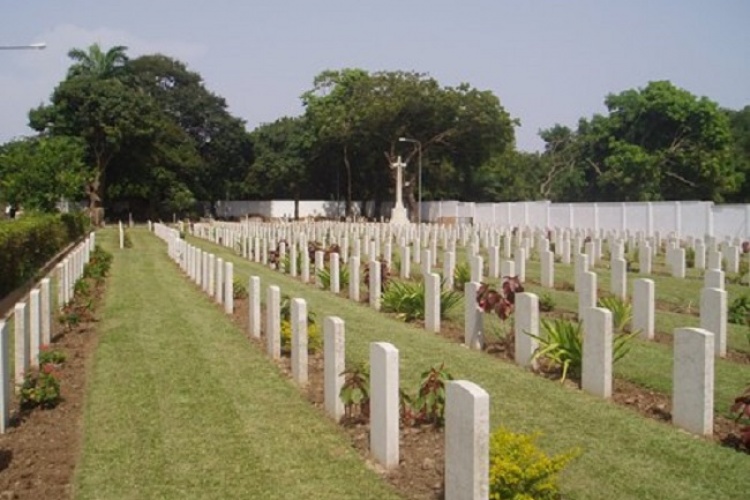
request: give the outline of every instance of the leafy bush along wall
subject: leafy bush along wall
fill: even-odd
[[[68,244],[83,236],[88,228],[88,219],[81,214],[64,214],[60,215],[35,215],[25,216],[19,219],[0,222],[0,296],[4,296],[34,276],[37,271]]]

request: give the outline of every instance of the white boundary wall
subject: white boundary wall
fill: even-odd
[[[665,235],[673,232],[683,236],[750,239],[750,204],[716,205],[712,202],[692,201],[660,202],[597,203],[553,203],[546,201],[491,203],[448,201],[422,202],[421,214],[423,222],[434,222],[446,218],[487,226],[525,226],[543,228],[581,229],[629,231],[634,234],[638,232],[652,234],[657,231]],[[270,218],[294,217],[294,200],[274,200],[270,201],[217,201],[217,216],[222,217],[242,217],[248,215],[259,215]],[[344,203],[333,201],[299,201],[299,217],[340,217],[344,215]],[[374,203],[354,202],[355,215],[371,216],[374,210]],[[388,213],[393,204],[384,202],[381,206],[383,213]]]

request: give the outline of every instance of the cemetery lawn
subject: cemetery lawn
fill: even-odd
[[[421,371],[444,362],[455,378],[470,380],[487,390],[491,398],[491,429],[502,425],[516,432],[542,431],[541,445],[547,452],[556,453],[579,447],[583,454],[567,468],[562,477],[562,490],[565,498],[612,499],[636,498],[640,499],[747,498],[746,476],[750,463],[746,455],[718,445],[710,440],[693,437],[668,424],[645,418],[635,412],[535,375],[485,353],[469,350],[457,344],[359,304],[318,289],[263,266],[246,261],[226,248],[191,237],[189,242],[235,263],[235,277],[246,282],[251,274],[261,277],[262,299],[271,283],[280,286],[282,294],[305,298],[309,309],[320,319],[330,315],[340,316],[346,323],[346,354],[348,362],[367,361],[369,342],[380,341],[391,342],[399,349],[401,386],[407,388],[416,387]]]
[[[376,473],[367,468],[338,427],[305,401],[304,397],[265,355],[253,346],[211,300],[191,285],[167,257],[165,243],[141,229],[129,230],[134,248],[116,249],[116,232],[108,229],[97,233],[97,242],[115,254],[99,327],[99,344],[89,371],[83,431],[84,443],[75,481],[76,498],[268,498],[383,499],[400,498]]]

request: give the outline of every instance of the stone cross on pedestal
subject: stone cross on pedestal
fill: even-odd
[[[408,224],[408,219],[406,215],[406,211],[403,205],[402,197],[403,187],[403,169],[408,165],[402,161],[400,156],[398,156],[397,161],[391,164],[391,168],[395,168],[397,173],[396,180],[396,198],[395,205],[392,211],[390,222],[392,224],[397,224],[401,225]]]

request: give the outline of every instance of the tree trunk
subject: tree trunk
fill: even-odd
[[[97,169],[93,180],[87,184],[86,191],[89,198],[89,211],[91,219],[93,225],[99,226],[103,223],[104,217],[104,210],[102,206],[103,192],[103,177],[101,169]]]
[[[348,148],[345,144],[343,154],[344,152],[344,162],[346,170],[347,184],[347,194],[345,204],[345,213],[346,217],[351,217],[352,199],[352,183],[351,166],[348,155]]]

